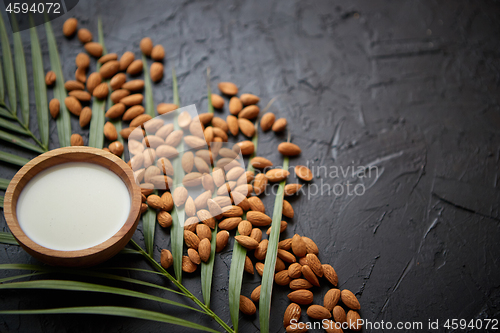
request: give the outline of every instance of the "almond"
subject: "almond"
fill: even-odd
[[[105,99],[108,95],[109,91],[108,84],[106,83],[102,83],[95,87],[94,89],[92,95],[93,93],[93,96],[99,99]]]
[[[255,148],[255,147],[252,141],[246,140],[247,141],[238,142],[237,144],[240,148],[241,154],[244,155],[250,155],[254,152]]]
[[[255,264],[255,268],[258,274],[262,277],[264,270],[264,264],[262,262],[258,262]]]
[[[318,277],[322,277],[324,273],[323,270],[321,263],[316,255],[312,253],[308,253],[306,256],[308,264],[312,270]],[[293,241],[292,243],[292,249],[293,247]]]
[[[174,147],[178,146],[182,139],[183,135],[183,131],[181,130],[177,130],[175,131],[174,131],[166,137],[165,142],[168,145]]]
[[[285,216],[289,218],[293,218],[294,216],[294,212],[293,208],[290,203],[286,200],[283,200],[283,205],[282,214]]]
[[[184,153],[181,160],[181,164],[183,169],[185,173],[189,173],[193,170],[194,162],[194,156],[192,152],[190,151],[188,151]]]
[[[191,217],[196,215],[196,206],[194,203],[194,201],[191,196],[188,196],[186,201],[185,204],[185,212],[187,216]]]
[[[151,64],[150,69],[150,75],[151,79],[153,82],[157,82],[161,80],[163,78],[164,74],[164,67],[162,63],[158,62],[155,62]]]
[[[316,275],[314,273],[311,268],[307,265],[303,265],[301,269],[303,276],[312,284],[319,287],[320,285]]]
[[[248,298],[242,295],[240,295],[240,306],[239,304],[240,310],[241,312],[247,315],[251,315],[255,314],[256,310],[256,307],[254,303]]]
[[[225,103],[224,99],[219,95],[215,94],[211,94],[211,102],[213,107],[217,109],[222,109]]]
[[[198,249],[198,246],[200,242],[200,240],[199,238],[195,233],[188,230],[184,230],[184,238],[187,246],[196,249]]]
[[[267,159],[263,157],[255,156],[251,161],[252,166],[255,168],[260,169],[264,169],[273,166],[273,163]]]
[[[285,221],[281,221],[280,224],[280,233],[284,232],[286,230],[287,226],[287,222]],[[272,228],[273,227],[269,227],[269,228],[266,232],[267,235],[270,235]]]
[[[94,89],[102,82],[102,78],[100,74],[96,72],[95,72],[91,74],[90,74],[87,80],[87,91],[91,94],[93,94]]]
[[[244,267],[245,272],[246,272],[253,275],[254,273],[254,268],[251,259],[247,256],[246,255]]]
[[[199,120],[200,119],[194,118],[189,124],[189,131],[192,135],[205,139],[204,136],[204,127]]]
[[[181,186],[177,187],[176,187],[173,193],[173,199],[176,206],[179,207],[183,205],[186,201],[188,197],[188,193],[187,189]]]
[[[161,170],[162,174],[170,176],[173,176],[174,174],[174,170],[173,166],[170,161],[166,158],[164,157],[162,157],[157,160],[157,167]],[[167,192],[164,194],[165,195]]]
[[[319,251],[318,247],[317,246],[313,240],[307,237],[303,236],[302,239],[306,245],[306,247],[307,253],[311,253],[317,255],[318,255]],[[329,265],[328,265],[328,266],[332,267]],[[323,267],[325,266],[324,264]],[[332,268],[333,270],[333,267]]]
[[[338,305],[334,307],[332,313],[333,311],[333,317],[335,321],[335,322],[342,323],[346,322],[347,320],[345,310],[340,306]]]
[[[91,96],[88,92],[81,90],[73,90],[68,93],[69,96],[72,96],[76,98],[80,101],[83,102],[87,102],[91,100]]]
[[[353,310],[359,310],[360,308],[360,304],[358,300],[354,294],[350,291],[346,289],[345,289],[341,291],[341,299],[344,304],[349,308]]]
[[[160,137],[164,139],[165,140],[168,135],[173,132],[174,128],[174,124],[170,123],[171,124],[167,124],[161,127],[156,131],[155,135]]]
[[[187,256],[183,256],[182,259],[182,270],[187,273],[192,273],[197,270],[197,265],[191,261],[191,259]]]
[[[78,116],[80,115],[82,108],[81,103],[75,97],[71,96],[65,98],[65,104],[68,110],[75,115]]]
[[[117,73],[119,74],[114,75],[110,81],[110,85],[112,90],[115,91],[122,88],[125,83],[127,79],[126,74],[122,73]]]
[[[292,250],[295,255],[299,257],[304,257],[307,253],[306,249],[306,245],[301,236],[297,234],[295,234],[292,239]]]
[[[272,223],[272,219],[270,217],[263,213],[259,211],[251,211],[247,212],[247,220],[252,223],[253,226],[259,227],[266,226]]]
[[[159,224],[164,228],[170,227],[171,226],[173,221],[171,215],[166,211],[159,211],[157,214],[157,219]]]
[[[197,149],[203,148],[207,145],[205,140],[200,138],[196,136],[188,135],[189,136],[184,136],[184,141],[190,148]]]
[[[239,236],[235,236],[235,240],[242,246],[250,250],[256,249],[258,247],[259,243],[254,239],[248,236],[237,235]]]
[[[91,32],[88,29],[82,28],[78,30],[78,35],[77,33],[78,38],[82,44],[85,44],[90,42],[93,40],[93,36]]]
[[[243,108],[243,105],[241,101],[238,97],[235,96],[231,98],[229,104],[229,110],[231,114],[236,116],[237,115],[240,113]]]
[[[206,191],[204,192],[197,196],[198,197],[194,200],[196,208],[199,210],[201,209],[205,209],[207,206],[207,200],[211,198],[212,196],[212,192],[210,191]]]
[[[253,211],[264,213],[265,213],[265,207],[260,198],[256,197],[250,197],[248,200],[250,205],[250,209]]]
[[[238,120],[238,124],[241,131],[245,136],[250,137],[250,138],[254,136],[255,132],[255,127],[253,123],[247,119],[243,118],[239,118]]]
[[[328,264],[323,264],[322,266],[325,278],[334,286],[337,286],[338,284],[338,278],[337,274],[332,266]],[[313,253],[315,252],[310,252]]]
[[[301,265],[298,263],[292,263],[288,268],[288,274],[290,278],[295,279],[299,278],[302,274],[301,269]]]
[[[180,107],[179,106],[175,104],[171,103],[160,103],[159,105],[158,103],[157,110],[158,114],[162,115],[176,110]]]
[[[212,126],[218,128],[219,128],[225,133],[227,133],[229,129],[228,125],[227,125],[226,121],[219,117],[213,117],[212,120]]]
[[[151,120],[151,116],[150,116],[146,114],[141,114],[133,119],[130,123],[130,126],[133,127],[138,127],[142,125],[148,121]],[[167,156],[162,156],[165,157],[169,157]]]
[[[260,126],[264,132],[268,131],[269,130],[273,127],[275,120],[275,116],[273,113],[269,112],[265,114],[264,114],[261,119],[260,122]]]
[[[307,305],[313,302],[313,294],[310,290],[300,289],[302,290],[297,290],[290,293],[287,296],[292,302],[297,303],[301,305]]]
[[[237,94],[238,92],[238,88],[234,83],[230,82],[220,82],[218,85],[219,90],[224,94],[227,95],[233,96]]]
[[[242,219],[241,217],[231,217],[225,219],[220,222],[219,223],[219,228],[223,230],[232,230],[238,227],[239,223],[243,220]]]
[[[142,94],[135,94],[124,97],[119,101],[124,104],[128,107],[140,104],[142,103],[143,99],[144,98]]]
[[[109,118],[116,118],[122,116],[122,115],[125,111],[125,106],[123,103],[119,103],[114,105],[106,112],[105,116]]]
[[[152,194],[147,197],[147,203],[149,207],[155,209],[159,210],[163,210],[164,208],[164,204],[160,197],[157,195]],[[146,177],[145,175],[145,180],[147,181]],[[147,174],[147,169],[146,172]]]
[[[50,101],[49,106],[49,110],[51,115],[53,119],[56,119],[60,111],[60,103],[58,99],[54,98]]]
[[[252,94],[246,93],[244,95],[243,93],[240,97],[241,100],[244,105],[248,105],[257,104],[260,100],[261,99],[257,96]]]
[[[233,136],[237,136],[239,132],[239,128],[238,121],[236,117],[232,115],[228,115],[226,119],[226,120],[229,130]]]
[[[204,262],[206,262],[209,260],[211,253],[211,244],[209,239],[207,238],[203,238],[200,242],[198,247],[198,251],[200,259]],[[204,224],[200,224],[197,228],[197,230],[199,226],[205,226]]]
[[[198,251],[195,250],[191,248],[186,252],[188,252],[188,256],[193,263],[197,265],[198,265],[201,263],[201,259],[199,254]]]
[[[85,50],[92,56],[96,58],[100,58],[102,56],[103,52],[103,48],[101,44],[96,42],[89,42],[84,45]]]
[[[138,80],[132,80],[123,84],[121,88],[126,89],[130,91],[136,91],[143,90],[144,88],[144,80],[140,79],[136,79]]]
[[[145,213],[148,209],[148,208],[147,204],[143,203],[141,205],[140,212],[141,214]]]
[[[216,252],[221,252],[227,245],[229,237],[229,232],[225,230],[221,230],[223,231],[218,232],[216,238]]]
[[[146,37],[140,41],[140,48],[142,53],[147,56],[150,57],[153,49],[153,43],[151,39],[152,38]]]
[[[289,176],[289,172],[287,170],[279,169],[274,169],[267,171],[265,175],[269,182],[280,182],[284,180]]]
[[[248,120],[254,119],[259,115],[260,109],[258,106],[254,105],[249,105],[241,110],[241,111],[238,115],[239,118],[241,118],[250,119]]]
[[[285,311],[284,315],[284,319],[283,323],[285,328],[291,325],[292,320],[296,323],[299,319],[300,321],[301,313],[301,308],[298,304],[294,303],[291,303],[287,308]]]
[[[240,217],[243,215],[243,211],[241,207],[237,206],[227,206],[222,208],[223,214],[224,217],[231,218],[236,217]]]
[[[258,247],[255,249],[254,254],[255,258],[259,260],[264,260],[266,256],[267,252],[268,246],[269,241],[266,239],[260,241]]]
[[[151,58],[156,61],[161,61],[164,59],[165,55],[165,51],[162,45],[158,45],[154,46],[151,52]]]
[[[148,135],[142,140],[142,144],[146,147],[155,149],[161,145],[165,144],[164,143],[163,139],[159,137],[152,135]]]
[[[284,131],[287,125],[287,120],[284,118],[279,118],[274,122],[272,126],[272,130],[277,133]]]
[[[312,318],[318,320],[328,319],[332,316],[329,310],[322,306],[318,305],[312,305],[308,307],[307,311],[307,315]]]
[[[268,181],[268,180],[265,174],[261,173],[259,173],[259,174],[255,176],[254,182],[253,187],[254,185],[254,191],[256,195],[259,195],[265,192],[265,189],[267,185]]]
[[[174,158],[178,156],[178,152],[177,149],[167,145],[162,145],[156,148],[156,155],[159,157]]]
[[[289,284],[291,280],[286,269],[282,271],[276,273],[274,278],[276,283],[279,285],[284,286]]]
[[[152,183],[151,179],[156,176],[160,175],[161,173],[160,169],[157,167],[152,165],[148,167],[147,167],[145,172],[144,175],[144,181],[147,183]],[[153,197],[155,201],[152,204],[153,208],[158,209],[164,209],[163,204],[160,197],[158,195],[158,198]],[[148,196],[151,197],[151,196],[152,195]]]
[[[198,172],[192,172],[190,173],[185,175],[182,182],[185,187],[195,187],[201,185],[201,180],[202,174]]]
[[[103,64],[109,61],[116,60],[118,60],[118,55],[115,53],[109,53],[105,55],[98,59],[98,63]]]
[[[49,71],[48,73],[47,71],[45,78],[45,82],[47,86],[51,86],[55,84],[56,80],[56,76],[55,72],[51,71]]]
[[[337,305],[339,300],[340,300],[341,294],[339,289],[333,288],[329,290],[328,291],[324,297],[324,307],[328,309],[330,311],[332,311],[335,306]]]
[[[286,156],[296,156],[300,154],[302,152],[301,151],[300,147],[292,143],[286,142],[284,142],[278,145],[278,151],[282,154]]]
[[[312,171],[308,168],[305,166],[299,165],[295,167],[295,172],[298,178],[299,178],[305,181],[311,181],[313,177]]]
[[[349,310],[347,314],[346,319],[349,328],[354,331],[360,331],[362,327],[362,324],[360,324],[360,320],[361,318],[358,312],[357,311]]]
[[[191,217],[187,218],[184,224],[184,230],[189,230],[187,231],[195,232],[196,230],[196,228],[199,223],[199,219],[195,216],[193,217]]]
[[[161,258],[160,262],[162,267],[165,269],[167,269],[172,266],[173,262],[173,257],[170,251],[165,249],[162,249],[161,254]]]
[[[128,74],[132,76],[139,75],[143,70],[143,64],[142,60],[138,59],[136,60],[135,60],[128,66],[126,71],[127,73]]]
[[[280,249],[289,250],[291,249],[292,239],[290,238],[288,238],[283,240],[278,243],[278,248]]]
[[[73,80],[70,80],[66,81],[64,86],[67,91],[78,90],[83,90],[84,88],[85,87],[83,83]]]
[[[150,134],[155,133],[162,127],[164,126],[164,121],[160,118],[156,118],[144,123],[144,126],[143,126],[146,132]]]
[[[205,223],[207,225],[212,229],[214,230],[216,221],[215,220],[212,216],[208,210],[202,209],[197,212],[197,216],[201,222]]]
[[[119,61],[120,65],[119,71],[126,71],[130,64],[134,61],[135,57],[133,53],[129,51],[126,51],[121,57]]]
[[[81,112],[79,118],[79,123],[81,128],[82,128],[86,127],[90,123],[92,116],[92,112],[91,108],[87,106],[88,107],[84,107]]]
[[[143,106],[139,105],[135,105],[131,107],[123,114],[123,115],[122,119],[125,121],[129,121],[142,114],[144,114],[145,110]],[[126,106],[122,103],[118,103],[124,106],[124,107]],[[117,105],[119,104],[114,104]]]
[[[76,134],[76,133],[71,135],[70,142],[71,146],[84,146],[84,142],[82,136],[80,134]]]
[[[115,127],[112,123],[108,121],[108,122],[105,123],[104,128],[104,135],[108,140],[113,141],[117,140],[118,136],[118,135],[117,131]]]
[[[207,202],[208,209],[211,215],[216,218],[220,220],[222,217],[222,210],[220,206],[215,200],[211,199],[210,198]],[[220,223],[219,226],[220,228]]]
[[[246,236],[250,236],[252,229],[253,228],[251,223],[245,220],[242,220],[238,225],[238,231],[240,235]],[[261,260],[260,258],[259,260]],[[260,244],[259,245],[260,247]]]
[[[90,65],[90,59],[88,55],[84,53],[80,53],[76,56],[75,61],[75,63],[77,67],[78,68],[87,69]]]
[[[75,18],[70,18],[66,20],[63,25],[63,33],[66,37],[70,37],[75,34],[76,30],[77,30],[78,22]]]
[[[291,253],[287,251],[282,249],[278,249],[278,253],[277,254],[279,258],[288,263],[295,263],[296,261],[296,260],[295,256]]]
[[[209,242],[211,241],[212,237],[212,232],[210,228],[205,224],[201,223],[196,226],[196,232],[198,236],[200,239],[201,240],[205,239],[205,238],[209,240]]]
[[[251,296],[252,301],[257,302],[261,299],[260,298],[261,285],[259,285],[252,291]]]
[[[82,68],[77,68],[75,72],[75,78],[78,82],[85,83],[86,81],[86,69]]]
[[[291,281],[289,285],[290,289],[294,290],[305,289],[309,289],[313,287],[313,286],[308,280],[304,279],[295,279]],[[299,265],[297,262],[296,264]],[[293,263],[291,266],[294,265]],[[301,271],[300,274],[302,274]]]

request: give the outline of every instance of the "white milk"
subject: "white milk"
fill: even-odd
[[[21,228],[30,239],[42,246],[56,250],[69,251],[86,249],[102,243],[112,237],[124,224],[129,214],[131,203],[131,199],[125,183],[113,172],[101,166],[95,164],[82,162],[71,162],[52,167],[39,173],[25,186],[20,195],[17,204],[17,217]]]

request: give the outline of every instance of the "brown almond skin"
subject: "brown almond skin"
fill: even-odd
[[[187,273],[192,273],[197,270],[197,265],[191,261],[191,259],[187,256],[183,256],[182,259],[182,270]]]
[[[300,289],[302,290],[297,290],[290,293],[286,296],[293,302],[302,305],[307,305],[313,302],[313,294],[310,290]]]
[[[49,110],[51,115],[53,119],[56,119],[60,111],[60,103],[58,99],[55,98],[51,100],[49,104]]]
[[[278,248],[281,249],[285,250],[289,250],[291,249],[292,239],[290,238],[282,240],[278,244]]]
[[[307,311],[307,315],[312,318],[318,320],[328,319],[332,316],[329,310],[324,307],[320,305],[312,305],[308,307]]]
[[[275,121],[272,126],[272,130],[277,133],[284,131],[287,125],[287,120],[284,118],[280,118]]]
[[[261,299],[260,298],[261,285],[259,285],[252,291],[251,296],[252,301],[257,302]]]
[[[159,103],[157,107],[157,112],[161,115],[162,115],[175,110],[179,108],[178,105],[171,103]]]
[[[159,211],[157,214],[157,220],[161,227],[162,226],[164,228],[170,227],[172,224],[173,220],[170,214],[171,213],[169,213],[165,211]]]
[[[68,93],[69,96],[72,96],[76,98],[80,101],[83,102],[87,102],[91,100],[91,96],[88,92],[81,90],[73,90]]]
[[[224,94],[226,95],[233,96],[237,94],[238,92],[238,88],[234,83],[230,82],[220,82],[218,85],[219,90]]]
[[[243,118],[239,118],[238,120],[238,124],[241,132],[246,136],[250,138],[252,138],[255,134],[255,126],[250,120]]]
[[[95,72],[90,74],[87,80],[87,91],[91,94],[93,94],[94,89],[100,84],[102,83],[102,79],[101,75],[97,72]]]
[[[209,239],[207,238],[203,238],[200,242],[198,246],[198,250],[200,258],[203,262],[207,262],[209,260],[211,253],[211,244]],[[199,225],[203,225],[205,224],[201,224]]]
[[[254,270],[253,265],[251,259],[247,256],[246,255],[244,267],[245,272],[246,272],[253,275],[254,274]]]
[[[247,156],[245,155],[250,155],[255,151],[255,147],[252,141],[246,140],[244,141],[238,142],[237,144],[240,148],[242,155]]]
[[[158,45],[154,46],[151,52],[151,58],[156,61],[163,61],[163,60],[165,56],[165,51],[162,45]]]
[[[308,167],[300,165],[297,165],[295,168],[295,172],[298,178],[299,178],[305,181],[311,181],[313,177],[313,173],[312,172]]]
[[[125,111],[125,105],[122,103],[116,103],[118,104],[114,104],[106,113],[105,116],[109,118],[116,118],[122,116],[122,115]]]
[[[165,249],[162,249],[161,254],[161,258],[160,262],[162,267],[165,269],[167,269],[172,266],[173,262],[173,257],[170,251]]]
[[[292,250],[295,255],[299,257],[303,257],[307,254],[306,245],[301,236],[297,234],[295,234],[292,239]]]
[[[94,42],[89,42],[84,45],[84,47],[88,53],[92,56],[96,58],[100,58],[102,56],[103,52],[103,48],[101,44]]]
[[[324,274],[324,276],[333,286],[337,286],[338,284],[338,277],[334,269],[331,265],[327,264],[323,264],[322,266]]]
[[[78,38],[82,44],[85,44],[90,42],[93,40],[93,36],[91,32],[87,29],[86,28],[82,28],[78,30]]]
[[[143,98],[144,98],[142,94],[135,94],[124,97],[119,101],[129,107],[135,105],[141,104],[143,102]]]
[[[162,63],[158,62],[155,62],[151,64],[150,69],[150,76],[152,81],[154,82],[158,82],[163,78],[164,72],[164,67]]]
[[[229,110],[231,114],[237,116],[241,111],[243,109],[243,105],[241,101],[238,97],[235,96],[231,98],[229,102]]]
[[[254,168],[261,169],[269,168],[269,167],[273,166],[273,163],[269,160],[266,158],[258,156],[255,156],[251,161],[251,163]]]
[[[332,311],[335,306],[337,305],[339,300],[340,300],[341,294],[340,290],[335,288],[331,288],[333,289],[328,290],[324,297],[324,301],[323,303],[324,307],[328,309],[330,311]]]
[[[76,133],[71,135],[70,142],[71,146],[84,146],[84,142],[82,136],[80,134],[76,134]]]
[[[224,99],[219,95],[217,94],[212,94],[211,96],[212,106],[217,109],[222,109],[225,103]]]
[[[292,263],[296,262],[296,259],[294,255],[287,251],[282,249],[278,249],[278,254],[277,254],[279,258],[288,263]]]
[[[126,71],[130,64],[135,60],[135,56],[132,52],[128,51],[121,56],[119,61],[120,65],[120,71]]]
[[[226,120],[229,130],[233,136],[237,136],[239,132],[239,128],[238,121],[236,117],[232,115],[228,115],[226,119]]]
[[[106,122],[104,126],[104,134],[107,139],[111,141],[113,141],[117,140],[118,136],[118,134],[115,126],[110,122]]]
[[[286,156],[296,156],[301,154],[301,150],[300,147],[292,143],[286,142],[282,142],[282,143],[278,145],[278,151],[282,154]]]
[[[115,53],[109,53],[105,55],[98,59],[98,63],[103,64],[109,61],[116,60],[118,60],[118,55]]]
[[[243,118],[250,119],[248,120],[254,119],[258,116],[260,112],[260,108],[258,106],[254,105],[249,105],[241,110],[241,111],[238,115],[239,118]]]
[[[82,108],[80,101],[74,97],[73,96],[69,96],[65,98],[65,104],[68,110],[73,114],[77,116],[81,116],[80,115]]]
[[[251,94],[247,93],[240,95],[240,99],[245,106],[256,104],[260,101],[260,98],[258,96]]]
[[[151,39],[152,38],[146,37],[141,40],[140,45],[141,52],[148,57],[152,55],[151,54],[153,49],[153,43]]]
[[[340,306],[338,305],[336,306],[335,306],[332,312],[333,312],[333,317],[336,322],[342,323],[347,321],[346,314],[345,310]]]
[[[78,81],[73,80],[69,80],[65,82],[65,88],[68,92],[74,90],[82,90],[85,88],[84,84]]]
[[[145,84],[143,79],[136,79],[136,80],[132,80],[124,83],[121,87],[121,88],[126,89],[130,91],[136,91],[143,90]]]
[[[283,200],[283,205],[282,214],[285,216],[289,218],[293,218],[294,216],[294,212],[293,208],[290,203],[286,200]],[[306,245],[307,247],[307,244]]]
[[[301,314],[302,311],[300,306],[299,305],[295,303],[291,303],[287,308],[285,311],[284,316],[283,324],[286,329],[291,324],[292,320],[296,321],[300,320]]]
[[[109,92],[109,89],[107,83],[102,83],[95,87],[94,89],[92,95],[93,93],[93,96],[99,99],[104,99],[108,96]]]
[[[349,310],[346,317],[346,321],[348,322],[349,328],[353,331],[360,331],[362,327],[362,325],[358,325],[358,320],[361,319],[361,318],[358,312],[353,310]]]
[[[221,230],[223,231],[218,232],[216,238],[216,252],[221,252],[227,245],[229,237],[229,232],[225,230]]]
[[[269,113],[264,114],[261,119],[260,122],[260,126],[264,132],[266,132],[270,130],[274,124],[275,120],[275,115],[271,112],[267,112]]]
[[[274,169],[267,171],[265,175],[268,181],[273,182],[280,182],[287,178],[289,175],[289,171],[281,169]]]
[[[248,236],[244,236],[240,235],[239,236],[235,236],[235,240],[242,246],[250,250],[256,249],[258,247],[259,243],[254,239]]]
[[[90,123],[92,116],[92,112],[91,108],[87,106],[88,107],[84,107],[81,112],[79,118],[79,123],[81,128],[82,128],[86,127]]]
[[[52,71],[48,71],[46,74],[45,78],[45,82],[47,86],[53,86],[55,84],[56,80],[56,76],[55,72]]]
[[[122,88],[122,87],[125,83],[127,81],[127,77],[125,73],[119,73],[115,75],[114,75],[110,81],[110,85],[112,90],[115,91]]]
[[[78,54],[75,59],[75,63],[77,67],[77,68],[81,68],[86,69],[89,67],[90,63],[90,59],[88,55],[82,52]]]
[[[121,99],[122,99],[130,95],[130,91],[123,89],[119,89],[111,93],[111,99],[115,104],[121,101]]]
[[[295,279],[299,278],[302,274],[301,269],[301,265],[298,263],[292,263],[288,268],[288,274],[291,279]]]
[[[201,259],[199,253],[195,250],[191,248],[187,250],[189,258],[192,262],[198,265],[201,264]]]
[[[68,18],[63,25],[63,33],[66,37],[70,37],[75,34],[77,30],[78,22],[75,18]]]
[[[358,300],[354,294],[350,291],[346,289],[345,289],[341,291],[341,299],[344,304],[349,308],[353,310],[359,310],[360,308],[360,304]]]
[[[319,287],[320,285],[317,277],[312,270],[308,265],[303,265],[301,269],[303,275],[309,282],[315,286]]]
[[[321,263],[317,256],[315,254],[311,253],[307,254],[306,256],[308,264],[308,265],[312,270],[318,277],[322,277],[324,274],[323,268]],[[293,241],[292,243],[292,249],[293,247]]]
[[[134,60],[128,67],[126,71],[127,73],[128,74],[133,76],[138,75],[143,72],[143,64],[142,60],[138,59],[136,60]]]
[[[248,298],[242,295],[240,295],[240,311],[245,314],[247,315],[251,315],[255,314],[256,310],[256,307],[254,303]]]
[[[279,285],[284,286],[289,284],[291,280],[288,274],[288,272],[287,270],[283,270],[281,271],[276,273],[274,278],[276,283]]]
[[[295,279],[291,281],[289,285],[290,289],[294,290],[305,289],[309,289],[313,287],[313,286],[310,282],[305,279],[299,278],[300,279]]]

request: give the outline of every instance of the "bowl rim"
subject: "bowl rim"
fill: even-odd
[[[11,232],[21,246],[28,252],[41,260],[51,263],[56,259],[86,258],[95,256],[117,246],[121,246],[113,255],[120,251],[130,239],[138,223],[142,201],[140,189],[137,184],[132,169],[118,156],[100,149],[82,146],[83,147],[67,147],[55,149],[40,155],[31,160],[22,167],[12,179],[5,193],[4,208],[4,213],[7,224]],[[122,176],[111,168],[107,168],[119,177],[125,184],[129,192],[131,200],[130,211],[125,222],[118,232],[102,243],[86,249],[67,251],[51,249],[38,244],[26,235],[20,226],[17,217],[17,201],[21,192],[31,179],[41,172],[55,166],[73,162],[84,162],[104,166],[97,161],[113,161],[123,172]],[[64,156],[67,160],[51,164],[47,161]],[[75,160],[76,155],[87,154],[89,158],[85,160]],[[125,237],[129,239],[122,246],[117,244]],[[14,201],[14,196],[17,191],[17,197]]]

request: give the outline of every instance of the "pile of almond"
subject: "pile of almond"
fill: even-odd
[[[142,60],[136,60],[133,52],[125,52],[120,59],[113,53],[104,55],[100,44],[92,42],[92,35],[87,29],[80,29],[77,34],[88,52],[102,65],[99,71],[86,76],[90,61],[86,54],[80,53],[76,59],[75,80],[66,82],[65,87],[69,95],[64,102],[70,111],[80,117],[80,126],[87,126],[91,119],[90,107],[82,108],[81,103],[89,102],[92,96],[101,99],[106,98],[111,90],[111,99],[115,104],[106,111],[106,118],[130,121],[129,126],[119,133],[128,143],[130,155],[129,164],[141,189],[143,205],[140,212],[145,212],[149,207],[157,211],[157,222],[166,229],[174,223],[170,213],[174,206],[183,207],[186,214],[184,225],[184,241],[188,249],[182,259],[183,272],[191,273],[197,270],[198,265],[210,259],[212,231],[217,224],[220,230],[216,235],[216,252],[222,251],[227,246],[231,230],[238,230],[239,235],[234,237],[237,242],[248,250],[244,268],[247,273],[262,275],[269,242],[265,237],[261,228],[267,228],[266,235],[270,235],[272,218],[266,214],[266,209],[259,196],[264,194],[269,183],[281,182],[289,177],[290,171],[272,167],[274,163],[262,156],[255,156],[250,161],[256,172],[246,171],[243,156],[254,155],[255,147],[251,140],[243,140],[233,145],[228,143],[229,135],[236,136],[240,133],[250,139],[256,134],[255,122],[261,112],[259,105],[260,97],[245,92],[238,97],[239,88],[232,82],[220,82],[218,86],[223,96],[212,93],[211,100],[215,109],[223,109],[226,103],[224,96],[229,97],[228,106],[230,114],[224,119],[209,113],[195,115],[185,111],[178,115],[179,130],[175,130],[174,124],[161,117],[152,118],[144,113],[143,96],[144,81],[139,79],[127,81],[126,73],[133,76],[142,73]],[[296,234],[291,238],[279,241],[275,270],[275,283],[292,289],[288,296],[291,302],[285,312],[283,322],[287,332],[306,332],[308,327],[301,320],[302,306],[308,306],[306,312],[310,319],[321,320],[328,325],[326,332],[343,332],[335,324],[347,323],[352,330],[361,330],[358,324],[360,304],[352,291],[337,289],[338,277],[332,265],[320,263],[318,247],[312,239]],[[150,38],[144,38],[140,43],[141,52],[156,61],[150,67],[151,78],[156,82],[163,77],[163,60],[165,53],[161,45],[154,46]],[[268,112],[260,117],[260,126],[264,132],[271,130],[277,133],[286,130],[287,122],[285,118],[276,119],[274,113]],[[248,297],[240,295],[240,310],[245,314],[254,314],[260,297],[260,285]],[[104,135],[111,143],[107,149],[118,155],[122,155],[123,147],[117,139],[117,130],[110,121],[104,125]],[[322,277],[334,287],[326,293],[322,305],[313,305],[313,289],[320,286]],[[277,149],[284,156],[296,156],[301,154],[301,147],[289,142],[282,142]],[[179,157],[185,174],[181,184],[173,184],[174,169],[171,162]],[[296,176],[306,182],[312,181],[313,173],[305,166],[297,165],[294,169]],[[161,264],[166,270],[173,265],[173,255],[164,248],[161,252]],[[69,19],[62,30],[66,36],[72,36],[77,30],[77,20]],[[157,105],[158,115],[165,115],[179,108],[174,104],[161,103]],[[303,184],[286,184],[284,191],[285,197],[299,194]],[[285,199],[283,205],[283,217],[294,218],[293,206]],[[57,100],[52,100],[51,113],[56,118],[59,104]],[[47,85],[53,84],[56,76],[51,71],[47,75]],[[83,145],[82,137],[77,134],[71,144]],[[180,153],[177,148],[182,141],[188,150]],[[280,233],[286,230],[287,222],[281,220]],[[157,194],[152,192],[158,189],[163,191]]]

